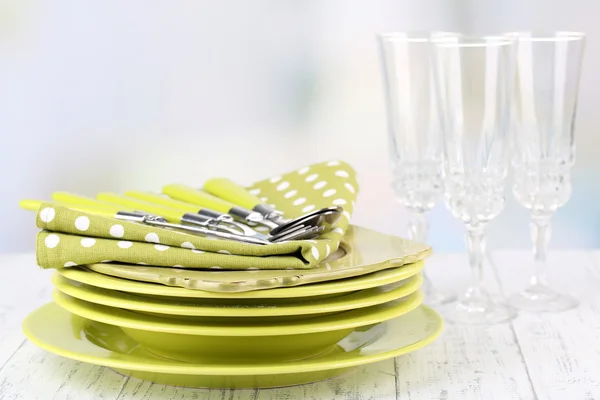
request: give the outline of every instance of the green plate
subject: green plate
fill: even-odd
[[[71,280],[102,288],[146,295],[191,298],[236,299],[263,299],[268,298],[273,299],[278,298],[293,299],[301,297],[326,296],[376,287],[400,281],[419,273],[424,267],[423,261],[418,262],[367,274],[362,276],[332,281],[299,286],[242,292],[213,292],[166,286],[159,284],[134,281],[101,274],[93,271],[80,269],[74,267],[58,269],[58,273]]]
[[[193,364],[174,361],[155,356],[145,350],[134,340],[124,334],[120,328],[86,319],[68,312],[54,303],[48,303],[28,315],[23,324],[23,330],[28,339],[41,348],[58,355],[83,362],[110,367],[123,374],[162,384],[192,387],[221,388],[258,388],[277,387],[308,383],[337,376],[356,366],[377,362],[412,352],[433,342],[443,331],[443,320],[433,309],[423,305],[404,315],[372,326],[355,329],[328,352],[313,358],[297,361],[266,362],[259,358],[252,362],[220,361]]]
[[[423,296],[420,290],[405,297],[381,304],[331,315],[303,320],[239,324],[234,322],[222,323],[179,320],[137,313],[117,308],[104,306],[77,299],[55,290],[53,296],[56,303],[70,312],[92,320],[121,327],[125,334],[131,337],[153,353],[167,358],[189,362],[200,362],[229,359],[249,361],[258,358],[265,360],[283,360],[300,359],[314,356],[330,349],[333,345],[346,336],[355,328],[371,325],[391,319],[415,309],[422,303]]]
[[[160,297],[148,298],[129,293],[94,287],[70,280],[56,273],[51,277],[55,287],[62,292],[73,297],[93,303],[135,311],[157,314],[164,317],[170,316],[174,318],[190,317],[197,321],[225,322],[230,321],[240,324],[248,322],[280,322],[287,318],[308,318],[316,316],[372,306],[390,301],[411,294],[419,289],[423,280],[422,275],[418,274],[398,282],[378,287],[343,294],[334,298],[319,300],[307,300],[285,303],[277,303],[267,299],[251,304],[240,301],[234,304],[224,304],[207,299],[167,300]]]
[[[197,290],[216,292],[242,292],[295,286],[349,278],[417,262],[426,258],[431,252],[431,248],[427,245],[394,236],[388,235],[357,226],[350,226],[338,250],[334,252],[323,262],[311,269],[251,270],[222,271],[206,270],[196,270],[187,268],[146,266],[109,263],[92,264],[85,267],[100,273],[127,279]]]

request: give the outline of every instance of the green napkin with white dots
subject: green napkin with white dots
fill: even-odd
[[[313,240],[290,241],[266,245],[256,245],[198,235],[95,215],[48,203],[42,205],[37,214],[37,225],[41,230],[37,236],[36,251],[38,265],[44,268],[59,268],[106,262],[115,262],[167,267],[225,270],[287,269],[311,269],[337,249],[349,224],[359,187],[354,170],[349,164],[341,161],[330,161],[304,167],[300,169],[254,183],[247,189],[265,202],[274,205],[288,218],[294,218],[314,210],[335,205],[345,208],[343,214],[332,230]]]

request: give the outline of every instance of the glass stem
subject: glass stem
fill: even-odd
[[[551,234],[551,225],[550,223],[551,215],[533,215],[531,223],[531,232],[533,244],[533,249],[535,266],[534,273],[530,279],[530,285],[546,285],[546,263],[548,246]]]
[[[409,239],[417,242],[425,244],[427,243],[428,229],[428,223],[426,213],[422,212],[411,212],[411,215],[408,226],[409,230]],[[424,270],[423,269],[422,274],[424,280],[423,283],[423,289],[426,293],[434,289],[429,279]]]
[[[484,247],[485,246],[484,235],[484,225],[479,225],[475,226],[468,226],[467,228],[466,241],[470,267],[471,267],[472,279],[471,287],[469,289],[470,292],[480,292],[483,278]]]
[[[426,244],[427,240],[428,232],[428,223],[427,218],[425,213],[421,212],[411,212],[411,216],[409,222],[409,238],[414,241],[421,243]]]

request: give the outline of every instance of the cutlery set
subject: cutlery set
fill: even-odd
[[[310,240],[331,229],[343,211],[342,206],[332,206],[323,208],[291,220],[284,219],[281,212],[266,204],[262,204],[259,199],[229,179],[218,178],[207,181],[203,189],[198,189],[182,184],[173,184],[164,186],[161,194],[139,191],[128,191],[124,195],[104,192],[97,194],[96,199],[66,192],[56,192],[51,195],[56,204],[91,213],[139,223],[252,244],[265,245],[294,240]],[[23,200],[20,204],[22,208],[37,211],[43,201],[33,200]]]

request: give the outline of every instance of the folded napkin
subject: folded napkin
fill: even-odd
[[[258,245],[218,239],[112,218],[99,216],[47,203],[41,206],[37,215],[37,226],[42,229],[37,238],[36,251],[38,265],[44,268],[60,268],[104,262],[118,262],[167,267],[234,270],[271,269],[311,269],[337,249],[349,224],[359,187],[352,166],[340,161],[330,161],[305,167],[291,172],[254,183],[248,190],[283,212],[286,218],[293,218],[321,208],[337,205],[344,207],[344,213],[331,231],[320,236],[315,240],[290,241],[266,245]]]

